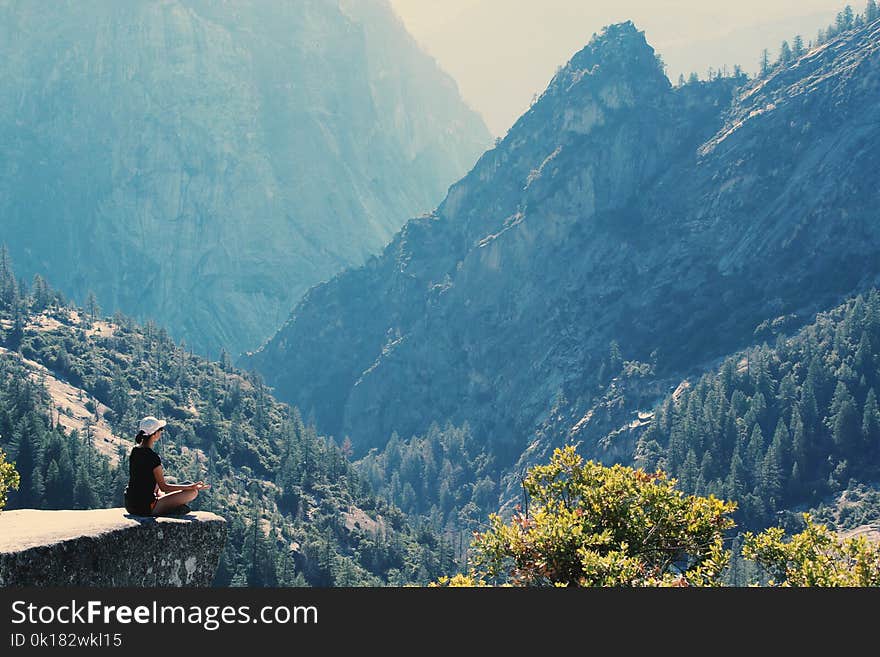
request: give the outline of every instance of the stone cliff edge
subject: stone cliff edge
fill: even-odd
[[[183,516],[154,518],[133,516],[121,508],[93,510],[16,510],[0,512],[0,586],[125,586],[148,587],[177,586],[211,586],[227,534],[226,522],[222,517],[206,512],[191,512]]]

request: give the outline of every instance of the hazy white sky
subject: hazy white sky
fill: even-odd
[[[588,42],[592,34],[608,24],[629,19],[646,32],[647,40],[666,61],[669,78],[674,82],[680,73],[696,71],[704,78],[708,68],[739,63],[749,73],[755,72],[762,47],[776,53],[782,40],[800,33],[806,43],[845,6],[846,0],[565,0],[390,0],[412,34],[457,82],[465,100],[483,115],[492,133],[501,136],[528,106],[533,94],[542,92],[557,68]],[[863,12],[865,2],[857,0],[851,4],[857,12]]]

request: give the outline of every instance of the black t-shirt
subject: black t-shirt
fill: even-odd
[[[132,449],[130,456],[129,469],[130,477],[127,492],[130,499],[136,502],[143,502],[149,504],[154,498],[154,492],[156,481],[153,471],[156,466],[161,465],[161,459],[151,448],[144,446],[137,446]]]

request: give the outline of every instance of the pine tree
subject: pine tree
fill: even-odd
[[[853,359],[853,366],[858,371],[862,370],[871,366],[872,362],[872,352],[870,340],[866,331],[862,331],[861,337]]]
[[[18,300],[16,279],[7,247],[5,244],[0,245],[0,308],[14,308]]]
[[[776,396],[780,404],[779,412],[783,415],[788,415],[797,400],[797,386],[791,372],[782,378],[779,385]]]
[[[771,443],[771,449],[776,452],[780,467],[782,472],[787,472],[790,467],[792,440],[788,428],[781,416],[777,424]]]
[[[805,428],[808,432],[812,432],[815,428],[819,418],[818,409],[818,403],[815,396],[814,387],[809,376],[803,385],[801,391],[801,397],[799,407],[799,413]]]
[[[623,360],[619,345],[616,340],[612,340],[609,347],[609,360],[610,374],[612,378],[619,375]]]
[[[749,408],[744,417],[743,418],[747,425],[752,425],[761,421],[762,421],[767,410],[766,398],[762,392],[757,392],[750,401]]]
[[[764,457],[762,464],[760,480],[760,487],[761,495],[765,501],[769,510],[774,511],[779,507],[783,485],[782,476],[783,472],[781,460],[781,456],[773,444]]]
[[[39,466],[35,467],[31,476],[30,496],[32,505],[36,508],[46,508],[46,503],[45,499],[46,495],[46,488],[43,475]]]
[[[317,554],[317,565],[322,577],[322,583],[326,586],[330,586],[334,585],[333,576],[336,557],[331,529],[328,527],[324,534],[319,542]]]
[[[76,472],[75,481],[73,491],[73,500],[74,508],[81,509],[89,509],[98,508],[99,504],[98,498],[84,463],[81,463]]]
[[[791,62],[792,58],[792,51],[787,41],[784,40],[780,47],[780,51],[777,63],[784,66]]]
[[[35,274],[32,285],[32,310],[35,312],[41,312],[49,307],[52,301],[50,291],[46,282],[39,274]]]
[[[15,497],[17,508],[27,508],[38,504],[42,499],[33,499],[33,488],[32,479],[36,456],[33,441],[33,433],[26,430],[20,433],[19,444],[15,462],[21,478],[19,490]]]
[[[246,580],[248,586],[263,586],[260,576],[261,544],[260,538],[262,534],[260,526],[260,510],[255,502],[252,506],[247,531],[242,548],[242,556],[245,567],[244,573]]]
[[[852,29],[854,25],[854,11],[850,5],[847,5],[842,12],[838,15],[840,18],[841,14],[843,19],[838,22],[838,26],[840,27],[841,31],[846,30]]]
[[[49,508],[59,508],[65,495],[66,491],[62,483],[58,462],[53,458],[49,463],[46,474],[45,495],[44,504]]]
[[[861,429],[864,443],[870,448],[875,449],[880,446],[880,411],[878,411],[878,405],[876,395],[872,387],[867,394],[863,412]]]
[[[682,489],[690,492],[694,491],[699,473],[697,458],[694,450],[690,448],[680,470],[680,480]]]
[[[761,55],[759,73],[760,77],[764,77],[770,72],[769,53],[768,49],[763,49]]]
[[[699,479],[704,482],[710,482],[714,477],[714,463],[711,450],[706,450],[703,455],[699,473]]]
[[[759,424],[755,424],[751,433],[746,452],[745,463],[748,469],[755,478],[759,478],[764,455],[764,440],[762,431]]]
[[[839,380],[830,409],[832,437],[835,444],[845,452],[853,449],[858,443],[857,439],[860,435],[860,424],[855,402],[844,383]]]
[[[10,349],[20,351],[25,334],[26,319],[25,312],[20,302],[16,300],[13,307],[13,325],[6,339],[7,345]]]
[[[792,460],[798,467],[800,476],[807,476],[807,463],[809,448],[803,422],[800,415],[799,409],[795,408],[792,413],[792,417],[790,431],[792,439]]]
[[[741,499],[746,489],[747,472],[743,461],[740,455],[739,449],[736,449],[731,459],[729,472],[726,483],[726,488],[727,496],[736,499]]]
[[[233,370],[233,365],[231,357],[227,351],[223,348],[221,348],[219,362],[220,360],[220,366],[224,371],[229,372]]]
[[[58,462],[60,487],[63,492],[57,497],[55,503],[61,505],[65,505],[74,486],[75,478],[75,474],[73,456],[68,446],[63,441],[59,440],[60,445]],[[70,443],[77,445],[78,437],[77,433],[74,429],[74,436]]]
[[[295,564],[294,552],[291,550],[279,552],[276,561],[276,579],[279,587],[287,587],[296,586],[297,578],[297,574]]]
[[[90,290],[88,293],[86,303],[86,311],[91,321],[93,321],[99,318],[101,310],[94,292]]]
[[[803,38],[799,34],[794,37],[792,45],[792,54],[795,58],[799,58],[806,52],[804,47]]]
[[[880,15],[880,10],[878,10],[878,6],[875,0],[868,0],[866,7],[865,14],[865,21],[869,23],[877,19]]]

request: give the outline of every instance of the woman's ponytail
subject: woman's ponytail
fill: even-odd
[[[140,430],[135,438],[135,443],[139,445],[144,441],[147,437],[146,433],[142,430]]]

